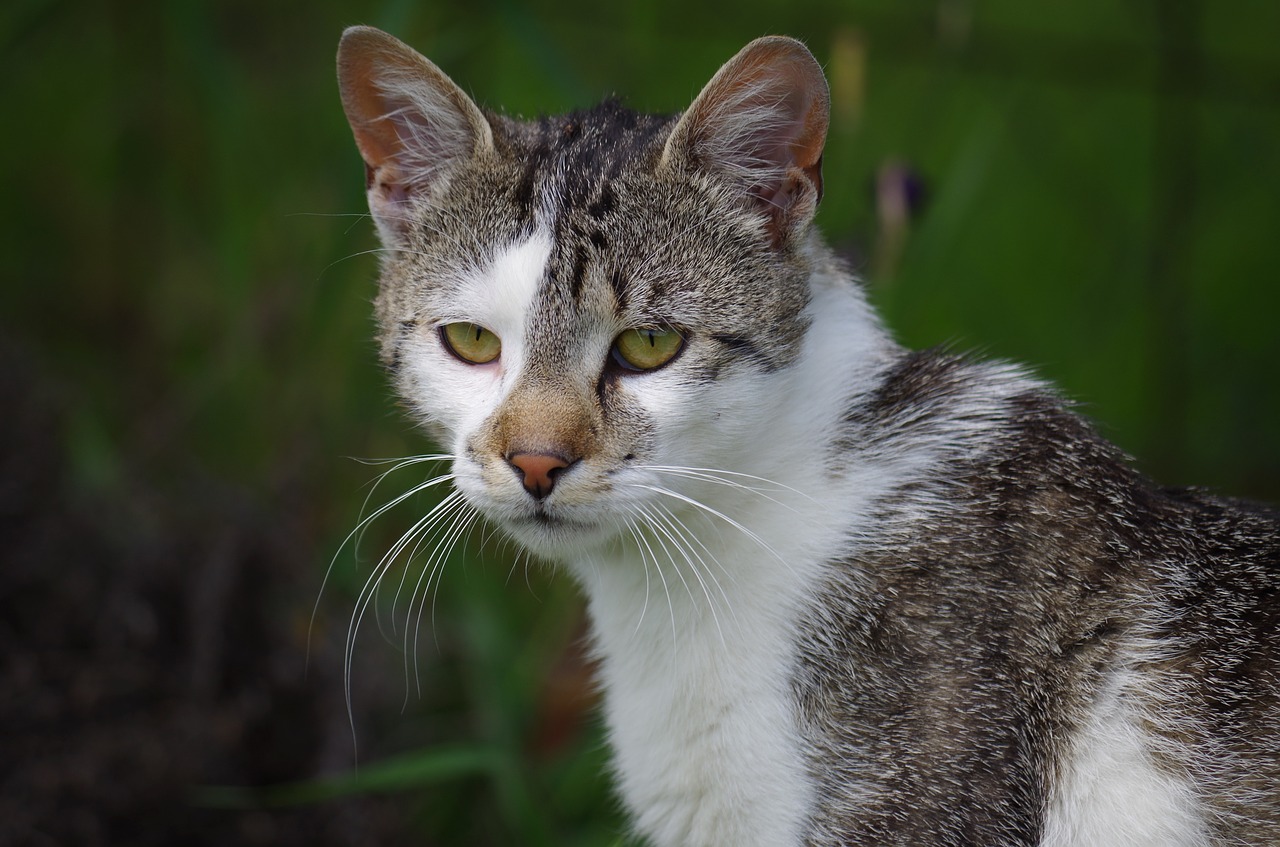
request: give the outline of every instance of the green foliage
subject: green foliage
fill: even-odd
[[[340,112],[331,60],[342,26],[362,22],[387,28],[431,57],[482,103],[526,115],[557,111],[618,91],[640,109],[680,110],[721,63],[753,36],[779,31],[806,39],[832,76],[835,110],[820,225],[862,273],[892,328],[912,346],[951,343],[1026,362],[1057,382],[1161,480],[1280,500],[1277,284],[1280,261],[1280,68],[1271,35],[1280,30],[1280,4],[931,2],[690,3],[488,2],[75,3],[24,0],[0,12],[6,115],[0,193],[5,199],[0,329],[33,353],[67,398],[68,488],[103,493],[137,476],[182,498],[192,473],[243,489],[267,517],[287,507],[315,557],[317,589],[328,557],[358,520],[368,469],[343,457],[399,457],[429,450],[388,397],[369,337],[377,248],[362,205],[362,169]],[[604,782],[601,733],[590,722],[536,755],[549,675],[577,634],[580,609],[566,581],[511,562],[477,543],[447,566],[416,655],[410,649],[406,716],[384,715],[379,726],[417,725],[423,750],[364,762],[353,774],[271,789],[206,793],[205,803],[311,803],[349,792],[413,791],[423,832],[435,843],[616,844],[621,824]],[[373,559],[341,555],[314,637],[339,640],[369,566],[413,521],[406,513],[380,518],[360,548]],[[875,174],[898,161],[924,182],[925,204],[900,221],[876,212]],[[382,599],[390,649],[361,629],[352,697],[394,657],[409,618]]]

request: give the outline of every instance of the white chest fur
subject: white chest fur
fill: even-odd
[[[702,555],[735,565],[733,576],[720,572],[715,585],[707,572],[700,577],[663,562],[660,574],[653,561],[585,561],[575,567],[588,592],[605,696],[605,709],[622,793],[640,829],[657,845],[796,845],[811,802],[789,689],[793,657],[792,612],[804,577],[763,550],[756,542],[743,538],[719,544]]]

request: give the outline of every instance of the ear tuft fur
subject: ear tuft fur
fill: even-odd
[[[724,175],[740,187],[745,200],[764,216],[775,246],[803,230],[813,218],[822,191],[821,160],[829,119],[829,89],[819,64],[802,42],[775,35],[752,41],[718,71],[678,122],[667,143],[662,160],[668,165],[700,168]]]
[[[413,198],[430,198],[439,194],[458,165],[493,146],[492,129],[475,103],[434,64],[396,38],[372,27],[350,27],[344,32],[337,53],[338,77],[343,106],[359,150],[366,164],[369,205],[383,240],[389,246],[402,245],[408,224],[402,207]]]

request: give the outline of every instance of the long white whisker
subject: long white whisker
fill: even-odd
[[[691,587],[685,578],[682,570],[664,541],[659,528],[643,506],[636,505],[636,508],[645,519],[646,524],[654,531],[654,538],[662,549],[667,561],[671,563],[677,575],[684,586],[691,601],[696,605],[696,600]]]
[[[670,529],[674,536],[672,540],[682,544],[686,551],[686,559],[690,553],[702,567],[708,577],[714,584],[736,624],[737,622],[736,613],[728,594],[703,555],[697,551],[699,547],[705,553],[722,573],[732,582],[733,577],[714,554],[671,509],[663,504],[655,503],[652,507],[661,521]]]
[[[358,550],[363,541],[364,535],[372,521],[383,514],[411,497],[419,494],[426,490],[451,481],[456,477],[451,473],[433,477],[412,487],[402,495],[398,496],[373,512],[368,519],[362,520],[353,531],[354,538],[353,545],[358,554]]]
[[[432,596],[431,619],[433,623],[433,638],[436,602],[443,575],[445,562],[464,532],[472,526],[477,518],[477,514],[463,500],[457,513],[452,520],[433,556],[434,561],[430,567],[431,574],[424,585],[418,605],[413,631],[413,657],[415,690],[421,698],[420,662],[418,658],[418,649],[422,619],[428,593]],[[406,617],[406,652],[408,643],[408,621]],[[418,593],[415,586],[414,597]]]
[[[410,250],[406,248],[397,248],[377,247],[351,253],[334,260],[324,267],[318,274],[317,279],[321,279],[333,268],[339,264],[358,257],[377,254],[392,254],[403,253],[431,258],[431,254],[422,251]]]
[[[374,220],[374,215],[367,211],[359,212],[326,213],[316,212],[297,212],[286,214],[285,217],[329,217],[336,218],[349,217],[354,219],[352,225],[344,232],[349,233],[353,227],[363,219]],[[381,214],[383,220],[412,224],[429,228],[436,234],[447,237],[455,244],[459,244],[458,239],[431,225],[419,217],[404,215]],[[381,248],[387,252],[393,252],[397,248]],[[438,209],[437,212],[443,215],[448,210]],[[454,221],[458,219],[456,215],[452,215]]]
[[[638,552],[640,553],[641,563],[644,569],[645,583],[644,599],[640,615],[637,620],[635,629],[632,633],[633,637],[639,632],[647,612],[650,597],[651,585],[651,580],[648,560],[645,556],[645,552],[641,544],[640,532],[633,519],[625,524],[625,528],[636,542]],[[631,509],[634,519],[636,510]]]
[[[410,565],[417,556],[429,534],[437,532],[441,526],[465,506],[459,493],[454,491],[440,504],[441,508],[429,526],[419,533],[413,549],[407,557],[392,605],[391,616],[394,624],[396,617],[395,607],[397,606],[408,576]],[[440,550],[439,535],[434,536],[436,545],[423,564],[407,602],[406,615],[402,649],[405,679],[405,707],[407,703],[410,688],[409,621],[419,586],[427,575],[433,572],[437,554]],[[416,666],[416,652],[413,659]]]
[[[662,520],[660,514],[656,516],[642,506],[638,507],[648,518],[649,524],[656,532],[656,537],[684,582],[693,605],[698,605],[690,585],[684,579],[679,565],[663,540],[663,536],[670,540],[674,548],[679,551],[699,585],[708,603],[708,607],[722,644],[726,643],[712,595],[706,582],[687,548],[680,544]]]
[[[412,550],[406,558],[406,565],[392,603],[392,608],[391,612],[394,624],[395,609],[398,604],[404,586],[407,580],[408,566],[417,556],[427,538],[429,532],[433,531],[448,519],[450,514],[457,511],[462,495],[454,489],[439,504],[428,513],[427,518],[438,512],[427,526],[420,532]],[[410,594],[408,605],[411,609],[414,594]]]
[[[675,491],[657,486],[636,483],[636,487],[648,490],[684,502],[718,518],[741,532],[791,571],[791,565],[784,559],[766,542],[757,534],[737,521],[721,512],[694,499]]]
[[[378,488],[390,475],[403,468],[429,461],[452,460],[454,456],[446,454],[431,454],[399,459],[367,459],[355,458],[355,461],[368,465],[392,464],[392,467],[378,475],[369,486],[369,491],[361,505],[361,514],[364,513]],[[386,639],[386,630],[382,621],[381,606],[376,596],[373,603],[378,630]],[[365,524],[358,532],[354,541],[354,547],[358,551],[369,524]],[[396,596],[399,597],[399,587],[403,586],[408,563],[416,553],[417,545],[406,561],[406,571],[402,574]],[[391,611],[391,632],[395,633],[395,600],[393,599]],[[433,478],[437,480],[452,479],[452,475]],[[380,594],[382,583],[380,579],[376,589]]]
[[[518,549],[512,560],[516,563],[523,561],[522,570],[525,584],[527,589],[536,597],[536,591],[532,584],[530,574],[533,567],[533,562],[532,555],[526,550]]]
[[[671,622],[673,651],[677,640],[677,631],[674,608],[669,586],[659,560],[652,547],[644,535],[643,526],[647,521],[636,505],[629,510],[640,519],[641,524],[632,526],[632,533],[640,545],[642,562],[644,555],[644,551],[647,550],[650,558],[653,562],[667,600]],[[648,578],[646,569],[646,581]]]
[[[792,511],[798,511],[793,507],[768,495],[770,490],[776,492],[785,491],[793,493],[813,503],[819,502],[807,494],[790,486],[759,476],[739,472],[702,468],[673,466],[643,465],[638,468],[707,482],[735,488],[756,494],[767,500]],[[737,480],[724,478],[727,476],[752,480],[766,484],[769,488],[760,488],[738,482]]]
[[[344,653],[344,684],[349,718],[354,734],[354,718],[351,700],[351,677],[353,666],[355,645],[361,623],[373,600],[378,586],[401,552],[421,533],[429,530],[442,510],[448,510],[451,504],[462,496],[456,492],[452,493],[430,510],[399,538],[395,544],[385,553],[366,580],[357,598],[349,624]]]
[[[355,639],[374,590],[391,564],[385,556],[372,571],[362,587],[356,600],[348,627],[343,657],[344,674],[344,691],[349,723],[351,728],[354,744],[356,736],[351,690],[351,679]]]
[[[438,584],[443,575],[444,563],[456,542],[455,529],[460,521],[467,520],[470,509],[459,493],[457,498],[450,506],[449,512],[441,515],[436,528],[445,527],[435,538],[436,543],[418,575],[407,602],[402,650],[405,664],[405,705],[407,706],[410,689],[410,665],[413,669],[413,689],[421,697],[420,666],[418,655],[419,625],[409,625],[415,618],[415,606],[419,609],[416,618],[420,624],[421,608],[433,583]]]
[[[354,538],[358,539],[366,527],[373,521],[407,499],[427,489],[453,479],[454,474],[445,474],[427,480],[412,487],[407,491],[391,500],[357,523],[356,527],[351,530],[339,545],[326,569],[310,616],[307,644],[307,660],[309,664],[310,641],[320,602],[336,563],[343,550]],[[368,497],[365,502],[367,507]]]
[[[734,576],[719,560],[714,553],[690,527],[670,508],[660,504],[653,504],[665,515],[667,520],[677,526],[683,537],[688,539],[705,553],[730,582],[734,582]]]

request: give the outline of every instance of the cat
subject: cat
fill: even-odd
[[[343,34],[337,59],[342,102],[366,168],[368,205],[385,249],[376,304],[382,359],[410,411],[449,453],[454,491],[442,507],[485,519],[524,548],[570,572],[585,592],[618,790],[639,834],[653,845],[1164,845],[1280,845],[1280,518],[1267,508],[1152,484],[1050,388],[1018,368],[939,350],[911,351],[896,344],[812,224],[820,197],[830,95],[820,66],[802,43],[782,36],[756,39],[723,66],[681,115],[637,114],[616,102],[527,122],[481,109],[432,62],[379,29],[354,27]]]

